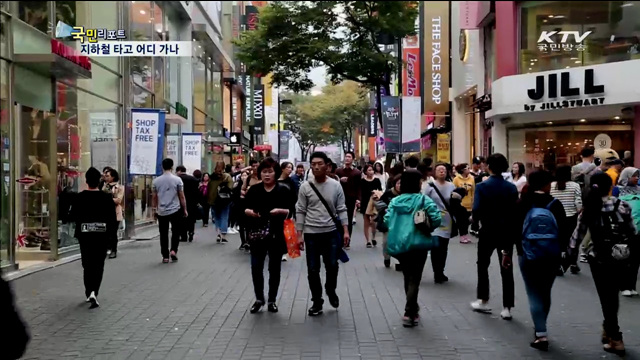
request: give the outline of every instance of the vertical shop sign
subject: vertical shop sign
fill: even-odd
[[[182,162],[183,166],[187,169],[187,174],[192,174],[196,170],[201,169],[202,155],[202,133],[182,133]]]
[[[419,40],[417,36],[411,36],[403,39],[403,60],[405,64],[403,70],[403,85],[402,94],[405,96],[420,96],[420,55]]]
[[[130,162],[129,167],[129,174],[134,175],[153,175],[158,176],[162,174],[161,162],[164,151],[165,111],[158,109],[134,108],[131,115],[132,122]]]
[[[252,78],[250,75],[245,74],[244,77],[245,94],[246,94],[244,102],[245,108],[245,125],[252,126],[253,124],[253,103],[252,99],[253,95],[252,89],[253,85]]]
[[[370,111],[369,109],[368,124],[368,136],[371,138],[375,138],[377,134],[377,127],[378,121],[377,114],[377,110],[373,109],[371,109]]]
[[[401,126],[400,107],[399,98],[395,96],[386,96],[381,98],[383,127],[385,136],[385,145],[387,153],[401,153]]]
[[[442,163],[450,163],[451,159],[451,147],[450,149],[451,139],[450,134],[437,134],[437,162]]]
[[[264,85],[257,83],[253,85],[253,92],[252,96],[253,104],[253,122],[256,134],[264,134],[265,121],[264,118]]]
[[[449,69],[450,65],[449,32],[449,10],[450,2],[432,1],[423,1],[424,27],[424,36],[422,37],[424,56],[424,89],[423,96],[425,113],[435,113],[437,119],[444,119],[444,115],[449,111]]]
[[[289,157],[289,147],[291,136],[291,131],[287,130],[282,130],[280,133],[279,147],[278,149],[279,153],[279,157],[282,159],[288,159]]]

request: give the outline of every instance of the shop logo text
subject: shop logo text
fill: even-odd
[[[583,43],[586,38],[594,31],[589,31],[582,33],[578,31],[542,31],[538,39],[537,44],[539,51],[545,52],[549,50],[554,51],[573,51],[574,49],[578,51],[583,51],[587,48]],[[571,36],[574,41],[570,42],[568,41]]]
[[[535,101],[541,100],[546,96],[549,100],[561,98],[577,97],[583,95],[589,96],[589,98],[583,99],[565,99],[558,101],[543,102],[540,104],[524,104],[524,111],[548,110],[591,106],[604,104],[605,96],[595,97],[591,96],[605,93],[605,85],[595,85],[594,69],[586,69],[584,75],[584,83],[582,89],[578,87],[571,87],[570,72],[560,72],[560,94],[558,94],[558,73],[550,74],[546,76],[542,75],[536,76],[536,87],[527,90],[528,98]],[[545,76],[547,80],[545,85]]]

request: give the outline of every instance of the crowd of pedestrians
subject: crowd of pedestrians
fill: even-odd
[[[160,229],[160,248],[163,263],[177,262],[179,242],[194,242],[196,221],[215,227],[215,243],[228,244],[228,234],[239,233],[241,250],[249,253],[255,300],[249,311],[257,314],[266,304],[268,312],[276,312],[281,269],[288,250],[285,228],[287,222],[294,223],[300,251],[305,251],[309,286],[312,296],[308,315],[322,315],[324,302],[320,263],[325,267],[325,294],[334,309],[341,304],[337,294],[339,261],[347,262],[357,212],[361,212],[366,248],[378,248],[376,235],[380,234],[383,265],[389,268],[396,259],[395,268],[403,274],[406,303],[402,322],[405,327],[414,327],[420,322],[418,296],[423,271],[429,254],[436,285],[450,281],[445,273],[450,240],[459,237],[461,244],[477,244],[477,285],[475,298],[470,305],[473,311],[491,314],[489,275],[489,266],[494,253],[500,266],[502,301],[500,317],[510,321],[515,303],[514,263],[519,265],[535,330],[531,347],[546,351],[549,346],[547,320],[551,307],[553,281],[570,269],[573,274],[580,273],[579,260],[588,263],[602,308],[603,320],[602,343],[606,351],[624,355],[625,349],[618,323],[618,295],[635,296],[640,257],[637,246],[640,223],[640,172],[636,167],[624,167],[613,150],[586,148],[581,151],[582,162],[576,165],[560,165],[552,172],[540,169],[527,172],[524,163],[511,163],[501,154],[472,158],[471,165],[436,163],[413,156],[387,169],[381,161],[356,167],[354,153],[346,152],[343,166],[338,166],[322,152],[311,153],[309,172],[302,164],[280,163],[270,158],[233,167],[217,162],[211,175],[197,170],[191,175],[182,165],[175,167],[171,159],[162,160],[163,174],[153,181],[152,207]],[[76,236],[79,240],[84,272],[85,295],[92,309],[97,307],[105,260],[117,256],[118,229],[123,218],[123,190],[116,171],[107,167],[102,173],[92,167],[86,173],[87,190],[79,194],[69,216],[76,224]],[[264,265],[268,256],[269,280],[265,298]]]

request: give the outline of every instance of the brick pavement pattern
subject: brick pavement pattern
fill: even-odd
[[[402,274],[383,266],[381,249],[365,249],[360,222],[356,228],[349,263],[341,265],[338,286],[341,305],[336,312],[325,303],[325,314],[314,318],[307,315],[310,300],[304,256],[283,264],[278,313],[248,314],[254,299],[250,270],[249,255],[237,250],[240,238],[231,235],[229,245],[215,244],[212,227],[198,229],[193,243],[181,243],[178,264],[161,264],[158,240],[138,242],[122,249],[117,259],[107,261],[98,310],[89,310],[83,295],[81,265],[79,261],[13,281],[21,312],[29,324],[33,337],[25,359],[261,359],[345,359],[464,359],[588,359],[617,358],[603,352],[599,343],[601,312],[592,280],[586,265],[580,275],[568,275],[555,282],[549,325],[551,348],[547,354],[529,348],[533,330],[521,277],[516,269],[516,305],[513,322],[499,319],[501,293],[499,275],[495,255],[490,269],[494,314],[487,315],[471,312],[469,303],[475,298],[476,274],[476,244],[462,245],[455,241],[451,241],[447,271],[450,282],[443,285],[434,284],[430,263],[426,266],[420,291],[421,325],[412,329],[404,329],[401,324],[404,302]],[[620,316],[628,351],[627,359],[640,357],[640,300],[622,298]]]

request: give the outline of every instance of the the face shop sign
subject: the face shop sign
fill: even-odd
[[[536,76],[535,88],[530,88],[527,92],[529,99],[536,101],[544,101],[531,104],[524,104],[524,111],[530,112],[542,110],[547,110],[579,108],[603,105],[605,101],[605,86],[596,84],[594,80],[594,69],[584,69],[584,82],[575,88],[571,86],[571,72],[563,72]]]

